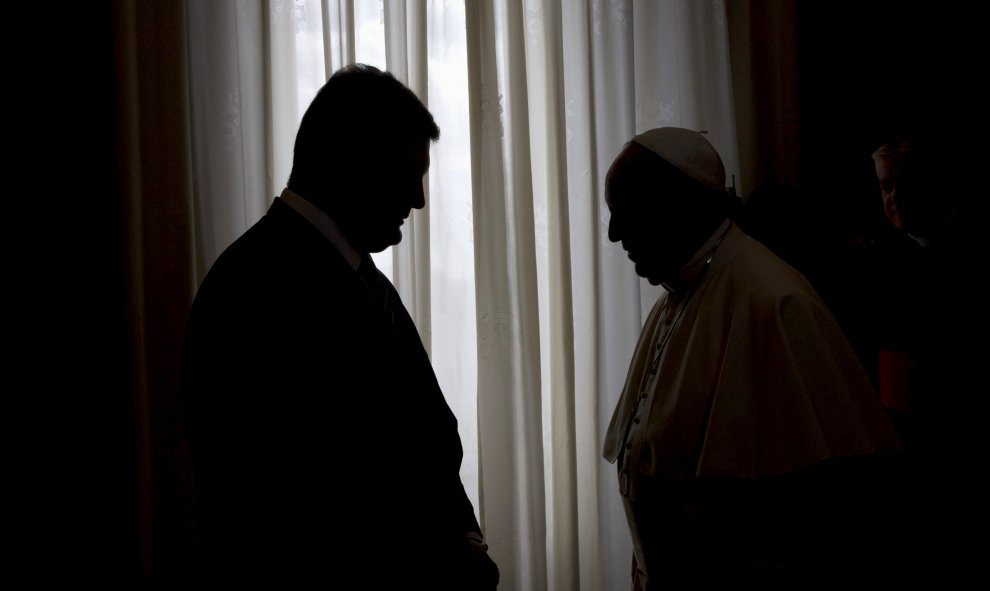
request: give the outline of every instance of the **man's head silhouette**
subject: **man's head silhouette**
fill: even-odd
[[[288,183],[289,188],[326,211],[354,247],[360,252],[379,252],[401,241],[401,226],[412,210],[424,207],[423,177],[429,168],[429,142],[439,139],[439,129],[430,113],[414,93],[388,73],[366,65],[357,64],[343,68],[333,75],[315,97],[303,117],[296,138],[292,171]]]

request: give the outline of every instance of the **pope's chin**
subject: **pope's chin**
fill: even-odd
[[[635,263],[635,270],[637,275],[647,280],[652,285],[657,286],[662,284],[667,279],[661,275],[665,275],[655,269],[646,268],[642,263]]]
[[[647,279],[651,283],[655,285],[657,283],[654,283],[650,276],[652,272],[642,264],[644,263],[633,261],[636,274],[642,278]]]

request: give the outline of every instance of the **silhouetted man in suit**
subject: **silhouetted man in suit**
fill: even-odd
[[[446,403],[416,329],[390,282],[375,268],[370,255],[401,241],[401,226],[412,210],[424,207],[423,177],[429,168],[429,142],[440,137],[432,116],[414,94],[389,74],[360,64],[337,71],[312,101],[298,129],[289,184],[263,217],[220,256],[201,285],[189,318],[184,353],[185,420],[194,471],[197,555],[194,574],[200,580],[351,582],[361,588],[494,589],[499,577],[458,474],[462,451],[455,418]]]

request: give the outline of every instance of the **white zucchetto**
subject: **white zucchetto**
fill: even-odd
[[[719,154],[702,134],[688,129],[673,127],[662,127],[649,130],[634,137],[632,141],[655,153],[692,179],[714,191],[722,193],[725,189],[725,170]]]

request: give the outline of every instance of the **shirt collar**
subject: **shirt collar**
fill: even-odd
[[[703,279],[703,274],[721,241],[731,227],[731,220],[726,219],[711,235],[682,268],[673,279],[662,284],[667,291],[676,296],[694,288]]]
[[[360,252],[355,249],[343,234],[335,222],[328,214],[308,200],[285,187],[280,196],[284,202],[301,215],[322,233],[339,252],[351,267],[356,271],[363,257]]]

